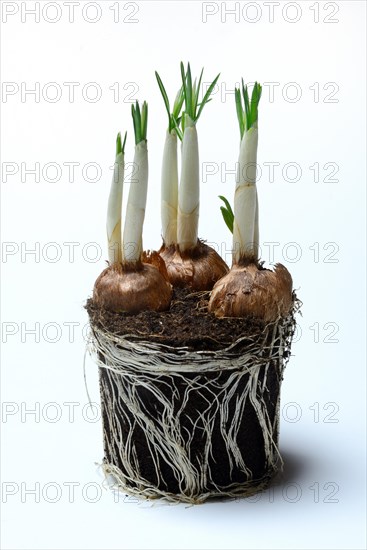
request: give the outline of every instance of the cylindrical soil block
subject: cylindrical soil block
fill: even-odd
[[[290,354],[290,346],[295,324],[293,312],[287,317],[239,338],[231,345],[219,350],[191,350],[186,347],[169,346],[132,335],[117,335],[92,323],[92,344],[99,367],[104,439],[104,470],[113,475],[121,489],[129,493],[150,498],[164,497],[173,500],[193,503],[220,496],[247,496],[264,488],[282,463],[278,448],[280,392],[283,370]]]

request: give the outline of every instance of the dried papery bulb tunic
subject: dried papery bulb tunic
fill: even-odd
[[[93,301],[102,308],[114,312],[138,313],[145,310],[162,311],[169,309],[172,295],[172,286],[156,266],[141,262],[138,266],[135,262],[133,265],[114,264],[103,271],[97,279],[95,283],[93,294]]]
[[[215,250],[211,247],[199,240],[197,246],[190,250],[181,252],[176,244],[169,247],[162,247],[159,252],[165,262],[169,279],[174,287],[189,288],[195,291],[211,290],[216,282],[224,276],[229,270],[228,266]]]
[[[234,265],[228,274],[216,283],[211,294],[209,305],[209,311],[213,313],[218,317],[253,317],[262,320],[267,323],[275,321],[281,317],[286,317],[291,310],[293,303],[292,278],[288,270],[281,264],[276,264],[273,272],[253,263],[242,265]]]

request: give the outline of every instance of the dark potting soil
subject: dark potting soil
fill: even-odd
[[[167,345],[176,346],[183,346],[193,350],[206,350],[215,351],[225,348],[247,334],[253,335],[261,332],[264,328],[264,323],[256,319],[250,318],[232,318],[218,319],[208,311],[209,292],[200,292],[194,293],[189,290],[175,288],[170,309],[164,312],[145,311],[135,315],[124,313],[116,313],[105,310],[95,305],[92,298],[88,299],[86,306],[91,324],[100,329],[104,329],[117,335],[130,335]]]
[[[215,406],[216,397],[222,403],[224,386],[229,392],[228,383],[231,373],[227,371],[219,373],[207,373],[200,375],[186,373],[185,380],[175,381],[173,392],[171,377],[162,375],[151,386],[135,384],[136,397],[144,406],[144,413],[156,426],[162,423],[162,404],[156,398],[155,394],[158,389],[172,405],[174,409],[174,416],[179,419],[183,448],[191,464],[200,471],[202,465],[206,463],[206,471],[210,472],[203,488],[203,493],[210,492],[219,496],[221,492],[231,491],[233,484],[240,486],[251,481],[256,488],[257,481],[267,476],[269,480],[274,473],[267,461],[265,452],[263,432],[258,419],[257,414],[249,398],[246,402],[239,420],[238,433],[232,443],[238,451],[251,475],[241,466],[237,464],[233,451],[228,446],[227,438],[233,431],[233,420],[238,402],[238,396],[243,393],[249,377],[245,375],[240,381],[228,402],[228,416],[225,422]],[[114,375],[109,375],[108,369],[100,368],[100,375],[104,437],[105,461],[118,467],[126,477],[126,485],[133,490],[138,488],[130,477],[128,467],[121,458],[121,447],[130,446],[132,440],[134,447],[134,463],[138,476],[159,490],[173,494],[179,494],[182,489],[180,482],[168,457],[158,446],[153,445],[147,433],[149,428],[136,421],[135,413],[122,398],[114,412],[107,409],[113,395],[118,394],[118,386]],[[278,424],[277,409],[281,380],[280,373],[275,364],[271,364],[265,389],[261,389],[266,367],[260,367],[257,394],[262,401],[262,407],[267,413],[270,422],[274,427],[274,437],[271,445],[276,446],[278,442]],[[212,414],[215,421],[210,437],[211,451],[207,453],[208,439],[205,422]],[[203,385],[199,391],[191,391],[189,398],[187,392],[189,384]],[[214,404],[208,413],[208,403]],[[118,438],[112,434],[119,434]]]

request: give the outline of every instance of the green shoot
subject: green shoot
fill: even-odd
[[[181,70],[181,75],[184,99],[185,103],[185,110],[184,114],[188,115],[194,123],[196,123],[205,105],[211,100],[210,97],[219,78],[220,74],[219,73],[210,85],[201,101],[199,103],[199,96],[203,73],[203,68],[201,72],[198,83],[196,85],[196,79],[192,84],[192,78],[190,64],[188,64],[186,74],[182,61],[180,66]],[[183,115],[182,120],[184,131],[184,117]]]
[[[125,152],[125,147],[127,136],[127,132],[125,132],[124,140],[122,144],[121,139],[121,135],[120,131],[117,135],[116,142],[116,155],[117,157],[120,153],[124,154]]]
[[[132,114],[134,127],[135,139],[135,144],[138,145],[142,141],[146,141],[147,132],[148,110],[148,105],[144,100],[141,111],[138,101],[136,101],[136,105],[132,104]]]
[[[168,128],[169,132],[172,132],[172,130],[176,130],[176,133],[182,141],[182,133],[178,128],[181,120],[180,115],[184,99],[184,91],[182,85],[176,96],[174,104],[172,113],[171,114],[169,99],[162,81],[157,71],[155,73],[156,77],[164,102],[168,116],[169,123]]]
[[[259,83],[255,82],[251,97],[251,102],[249,99],[247,84],[246,87],[242,78],[242,91],[243,103],[241,96],[241,90],[238,88],[235,89],[235,97],[236,109],[240,130],[241,139],[246,131],[247,131],[258,121],[258,106],[261,96],[262,88]]]
[[[220,199],[224,202],[225,206],[221,206],[220,209],[222,213],[223,218],[229,230],[233,233],[234,215],[232,208],[228,200],[223,196],[219,196]]]
[[[176,96],[173,109],[172,116],[174,120],[180,121],[180,113],[183,105],[184,99],[184,91],[182,85]]]
[[[256,81],[255,84],[253,88],[251,99],[250,112],[250,123],[249,127],[251,127],[258,119],[258,106],[261,96],[262,91],[262,87]]]
[[[242,103],[241,98],[241,93],[240,91],[237,87],[235,90],[235,99],[236,105],[237,117],[239,121],[241,140],[245,131],[245,123],[243,113]]]
[[[175,126],[174,127],[177,134],[180,140],[182,141],[183,137],[183,130],[181,130],[179,126],[181,121],[181,118],[176,119],[175,117],[172,117],[172,120]],[[182,121],[182,126],[183,124],[183,119]]]

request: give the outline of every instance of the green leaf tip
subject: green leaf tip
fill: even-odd
[[[127,132],[126,130],[124,137],[124,139],[122,147],[122,152],[124,155],[125,151],[125,147],[127,138]]]
[[[142,141],[146,141],[147,137],[148,108],[148,105],[146,101],[143,102],[141,110],[137,99],[136,103],[132,105],[132,115],[134,128],[135,140],[136,145]]]
[[[221,73],[219,73],[210,85],[201,101],[199,101],[199,97],[204,69],[203,67],[201,71],[198,82],[195,79],[193,84],[190,64],[188,62],[186,74],[185,72],[183,63],[181,62],[180,66],[181,72],[182,85],[184,93],[185,109],[185,114],[189,116],[195,124],[196,123],[205,105],[211,100],[210,97]]]
[[[155,71],[155,75],[163,98],[167,113],[168,117],[168,131],[171,133],[174,129],[181,140],[182,139],[180,129],[177,130],[177,125],[176,121],[179,120],[182,107],[184,99],[184,91],[182,85],[176,96],[173,107],[172,113],[171,114],[169,99],[162,80],[159,75],[157,71]]]
[[[224,202],[225,206],[221,206],[220,209],[224,220],[227,226],[231,233],[233,233],[234,218],[234,214],[231,206],[229,202],[225,197],[220,195],[219,198]]]
[[[121,153],[122,153],[121,133],[119,132],[118,132],[116,140],[116,156],[117,156]]]
[[[235,97],[236,109],[240,130],[241,139],[246,131],[247,131],[253,126],[254,126],[258,119],[258,107],[262,91],[261,85],[257,82],[255,82],[253,88],[251,96],[251,100],[249,99],[248,86],[244,84],[243,77],[241,81],[242,84],[241,89],[235,87]],[[241,92],[242,90],[242,98],[241,96]]]
[[[171,111],[170,104],[166,90],[160,77],[157,71],[154,72],[162,95],[168,116],[169,124],[169,132],[175,130],[178,137],[182,141],[185,128],[185,116],[189,116],[195,125],[205,105],[211,101],[210,95],[211,95],[220,75],[219,73],[210,85],[201,101],[199,101],[199,97],[204,68],[202,68],[198,81],[195,78],[193,82],[190,63],[188,62],[186,72],[183,61],[180,62],[181,82],[181,87],[176,96],[172,112]],[[185,106],[182,115],[180,115],[184,103]]]
[[[124,154],[125,152],[125,147],[127,136],[127,132],[125,132],[123,143],[121,140],[121,134],[122,133],[118,132],[116,140],[116,156],[118,156],[120,154]]]

